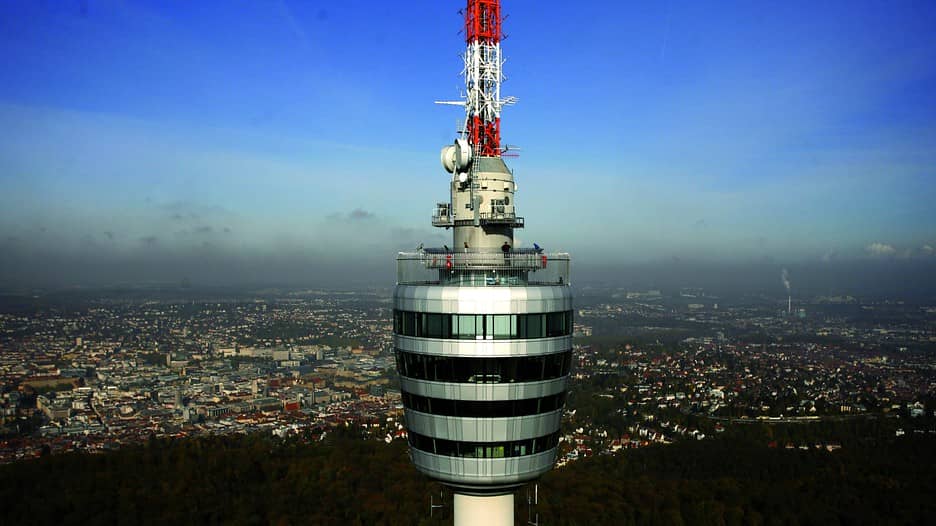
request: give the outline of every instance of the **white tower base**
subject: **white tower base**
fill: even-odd
[[[514,526],[514,494],[487,496],[473,496],[454,493],[454,526]]]

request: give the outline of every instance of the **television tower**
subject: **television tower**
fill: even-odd
[[[564,407],[572,358],[572,296],[569,282],[570,256],[564,253],[545,253],[540,247],[522,248],[515,246],[514,231],[525,224],[516,211],[514,175],[501,157],[500,112],[516,99],[501,97],[502,67],[502,21],[500,0],[467,0],[464,16],[467,49],[464,58],[465,93],[463,100],[442,103],[463,106],[467,117],[458,138],[441,152],[442,167],[450,174],[450,201],[437,204],[431,224],[453,231],[452,247],[421,249],[397,256],[397,284],[394,294],[394,345],[412,461],[419,471],[453,488],[455,526],[492,526],[513,525],[515,489],[549,471],[556,460],[561,416]]]

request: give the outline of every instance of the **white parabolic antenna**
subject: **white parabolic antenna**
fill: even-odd
[[[463,172],[467,170],[472,158],[472,150],[469,143],[466,139],[460,138],[455,140],[454,144],[443,147],[440,153],[440,158],[442,166],[448,173]]]
[[[441,156],[441,163],[444,169],[449,173],[453,173],[455,169],[455,145],[447,145],[441,149],[440,158]]]
[[[455,145],[456,168],[460,171],[465,171],[468,167],[472,159],[472,149],[467,139],[461,138],[455,139]]]

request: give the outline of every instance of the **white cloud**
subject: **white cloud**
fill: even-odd
[[[878,242],[874,242],[866,247],[866,251],[873,256],[879,257],[890,256],[894,255],[896,253],[896,249],[892,245]]]
[[[823,263],[828,263],[833,261],[837,256],[837,252],[831,249],[827,251],[820,258]]]

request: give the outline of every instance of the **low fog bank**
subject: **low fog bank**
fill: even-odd
[[[385,249],[383,261],[378,259],[379,253],[348,253],[346,257],[333,253],[263,253],[243,254],[208,251],[190,254],[174,254],[164,253],[120,255],[114,254],[107,258],[76,255],[41,254],[20,258],[0,255],[0,287],[7,289],[39,288],[102,287],[143,284],[177,284],[188,287],[196,286],[225,287],[283,286],[337,288],[364,288],[392,284],[395,279],[395,252]]]
[[[397,251],[413,249],[383,245],[339,250],[312,250],[244,251],[208,249],[184,252],[153,249],[129,253],[109,252],[59,253],[54,251],[6,252],[0,255],[0,287],[7,291],[16,290],[158,284],[186,287],[312,287],[330,289],[390,288],[395,282],[395,259]],[[572,283],[579,290],[639,290],[658,289],[668,293],[689,287],[705,289],[706,293],[718,295],[743,294],[787,295],[782,275],[785,268],[792,296],[853,294],[883,297],[926,299],[936,297],[936,260],[888,258],[799,263],[665,260],[645,263],[596,261],[584,256],[573,258]]]
[[[867,258],[829,262],[793,262],[784,264],[772,262],[711,262],[669,261],[643,264],[593,265],[587,260],[578,260],[574,268],[576,285],[583,288],[640,290],[657,289],[667,292],[677,292],[683,288],[703,288],[708,294],[762,294],[770,296],[784,296],[788,293],[782,276],[785,268],[790,293],[795,297],[818,295],[840,295],[845,294],[871,296],[882,298],[912,298],[919,299],[936,298],[936,262],[931,259],[873,259]]]

